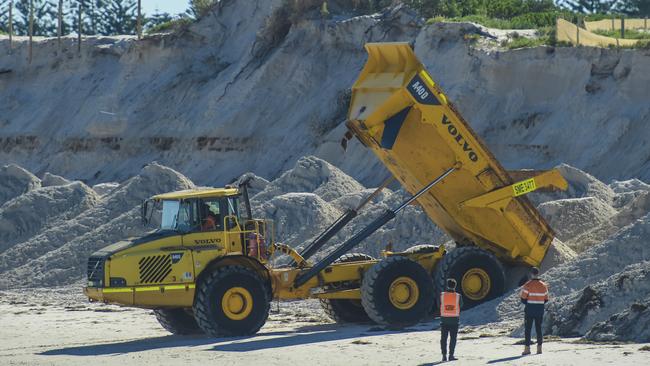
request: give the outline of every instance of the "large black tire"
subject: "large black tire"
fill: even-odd
[[[446,280],[452,278],[456,280],[457,284],[457,290],[463,297],[463,309],[467,309],[500,296],[505,292],[505,275],[503,266],[499,260],[491,253],[485,250],[475,246],[464,246],[455,249],[446,254],[437,266],[435,278],[436,294],[436,303],[439,303],[439,294],[446,289]],[[469,275],[473,272],[481,272],[487,275],[489,281],[481,281],[480,290],[470,294],[469,289],[463,287],[463,277]]]
[[[439,246],[428,244],[422,244],[416,245],[411,247],[404,251],[404,253],[409,254],[425,254],[434,253],[440,250]],[[436,312],[438,311],[437,306],[437,301],[434,299],[432,306],[428,313],[431,316],[435,316]],[[435,281],[434,277],[435,275],[435,269],[431,274],[432,281]]]
[[[175,308],[173,309],[159,309],[153,310],[156,318],[162,327],[171,333],[177,335],[183,335],[204,334],[196,322],[192,314],[192,309]]]
[[[218,268],[201,280],[197,287],[194,306],[194,314],[198,325],[207,335],[215,337],[232,336],[242,336],[255,334],[265,323],[268,317],[270,308],[270,301],[266,282],[256,273],[252,270],[243,266],[233,265]],[[241,309],[234,310],[232,314],[245,316],[241,319],[236,319],[227,314],[222,303],[228,291],[235,291],[241,293],[243,288],[250,296],[250,301],[245,300],[243,296],[231,295],[241,300]]]
[[[433,281],[425,269],[417,263],[405,257],[395,256],[386,258],[369,269],[362,280],[362,304],[368,315],[375,323],[397,328],[413,325],[425,318],[433,305]],[[391,288],[404,279],[417,287],[413,290],[407,291],[408,297],[403,300],[391,295]]]
[[[365,323],[370,321],[370,320],[363,307],[360,300],[338,299],[320,299],[321,306],[328,317],[338,323]],[[372,260],[375,258],[362,253],[350,253],[340,257],[333,263],[352,262]],[[325,290],[337,288],[335,286],[328,286]]]

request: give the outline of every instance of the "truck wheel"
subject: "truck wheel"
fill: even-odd
[[[380,324],[396,327],[402,327],[416,324],[426,316],[433,304],[433,281],[425,269],[417,263],[405,257],[393,256],[383,260],[366,272],[362,282],[362,304],[368,315],[372,320]]]
[[[321,306],[328,317],[338,323],[362,323],[369,322],[370,320],[363,307],[360,300],[342,299],[320,299]],[[375,259],[368,255],[360,253],[349,253],[337,259],[334,263],[353,262],[372,260]],[[336,285],[326,287],[326,290],[336,289],[338,287],[345,284],[339,284],[338,286]]]
[[[427,244],[423,244],[419,245],[416,245],[407,249],[404,253],[409,254],[425,254],[434,253],[440,250],[439,246]],[[437,301],[434,299],[432,306],[427,315],[434,316],[437,311],[438,311],[437,306]],[[435,270],[432,270],[431,277],[435,284],[434,274],[435,276]]]
[[[156,318],[162,327],[169,332],[176,335],[184,335],[201,334],[203,333],[197,324],[192,314],[192,309],[175,308],[173,309],[159,309],[153,310]]]
[[[464,246],[453,250],[445,255],[437,266],[435,278],[436,292],[436,303],[438,303],[439,295],[446,287],[446,279],[453,278],[457,283],[457,290],[463,297],[463,309],[467,309],[495,298],[503,294],[505,290],[505,279],[504,268],[498,259],[490,252],[475,246]]]
[[[252,270],[242,266],[234,265],[217,268],[199,283],[194,305],[194,314],[198,325],[207,335],[215,337],[226,336],[241,336],[255,334],[265,323],[268,317],[270,308],[270,302],[266,285],[263,279]]]

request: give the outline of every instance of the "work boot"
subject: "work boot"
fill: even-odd
[[[537,354],[542,354],[542,345],[540,344],[538,345],[537,346]]]
[[[525,346],[525,348],[522,354],[522,356],[529,355],[531,354],[530,347],[531,346]]]
[[[446,362],[447,361],[447,357],[444,353],[442,356],[442,362]]]
[[[458,359],[456,358],[452,355],[450,355],[448,360],[450,361],[454,361]]]

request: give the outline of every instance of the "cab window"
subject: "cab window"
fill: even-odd
[[[227,203],[228,211],[228,215],[235,216],[239,221],[240,219],[239,214],[239,210],[238,205],[239,205],[237,197],[228,197],[226,203]]]
[[[177,217],[176,227],[179,231],[186,232],[191,231],[196,225],[196,205],[194,201],[181,201],[180,206]]]

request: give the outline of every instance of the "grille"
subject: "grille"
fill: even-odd
[[[163,281],[171,272],[171,255],[159,255],[144,257],[139,261],[139,267],[140,283],[158,283]]]
[[[87,272],[88,281],[99,285],[100,287],[103,283],[104,275],[104,270],[105,258],[101,257],[90,257],[88,261],[88,265]]]

